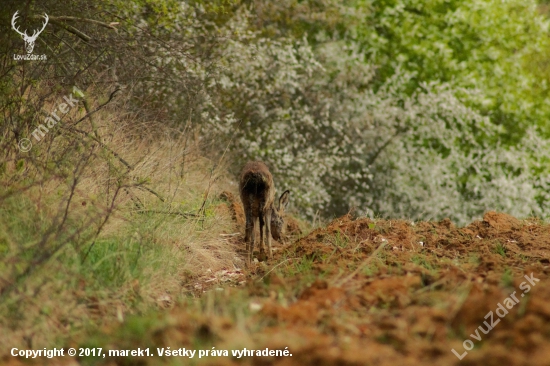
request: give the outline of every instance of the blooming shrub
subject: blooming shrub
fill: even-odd
[[[328,42],[314,50],[305,39],[294,41],[282,38],[277,40],[263,38],[247,29],[247,13],[243,12],[227,25],[226,32],[234,36],[223,45],[223,67],[218,78],[208,88],[210,96],[203,133],[214,135],[226,142],[236,157],[235,169],[246,160],[261,159],[269,163],[280,189],[292,188],[294,203],[302,213],[310,217],[319,212],[327,217],[346,213],[354,205],[363,213],[393,217],[407,217],[413,219],[439,219],[447,216],[463,224],[488,209],[502,210],[518,216],[544,213],[541,191],[536,185],[533,174],[536,164],[548,148],[531,130],[520,145],[511,149],[498,144],[499,129],[490,119],[462,103],[457,95],[475,98],[476,91],[464,89],[457,90],[445,83],[424,84],[411,95],[405,91],[415,74],[399,71],[375,91],[373,85],[374,70],[354,48],[338,42]]]

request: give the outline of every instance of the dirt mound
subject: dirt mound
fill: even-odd
[[[239,228],[244,228],[245,224],[245,216],[244,211],[239,199],[237,198],[231,193],[227,191],[223,191],[219,197],[223,200],[227,202],[229,210],[232,218],[236,223]]]
[[[285,231],[287,237],[296,237],[302,234],[302,229],[301,229],[299,221],[293,217],[287,214],[285,218],[285,222],[286,226]]]
[[[176,307],[163,327],[151,328],[151,347],[191,347],[225,349],[290,349],[292,357],[207,358],[196,362],[213,365],[391,365],[550,365],[550,272],[549,263],[550,227],[535,220],[518,220],[502,213],[488,212],[483,219],[462,228],[457,227],[448,219],[437,222],[413,222],[401,220],[354,219],[349,215],[337,219],[277,252],[274,259],[244,271],[246,282],[243,287],[221,289],[204,294],[195,314],[191,305]],[[121,339],[109,343],[110,347],[132,348]],[[141,360],[146,364],[155,363],[153,358]]]
[[[523,224],[519,220],[511,216],[501,213],[490,211],[485,214],[483,218],[483,223],[488,225],[492,228],[498,231],[505,232],[509,232],[513,230],[519,230]]]
[[[393,349],[398,351],[400,362],[413,358],[415,364],[454,364],[460,361],[450,350],[454,348],[460,355],[467,351],[469,362],[484,363],[490,360],[507,360],[507,364],[533,364],[546,365],[550,359],[542,347],[550,347],[550,298],[548,258],[549,258],[550,228],[532,220],[521,221],[503,213],[487,212],[483,219],[459,229],[449,220],[416,223],[400,220],[375,220],[364,218],[353,220],[349,215],[336,219],[325,228],[319,228],[295,243],[281,257],[301,257],[310,260],[315,273],[329,279],[304,290],[295,303],[287,307],[268,307],[265,314],[280,322],[316,326],[327,317],[337,316],[333,311],[362,315],[340,330],[332,328],[331,333],[356,337],[357,342],[366,346],[365,338],[392,345]],[[489,312],[493,312],[494,322],[500,323],[485,334]],[[507,309],[506,317],[499,322],[497,312],[505,302],[512,309]],[[476,346],[475,352],[463,347],[465,340],[468,348],[471,340]],[[509,359],[510,343],[516,355]],[[527,285],[532,285],[531,293],[523,292]],[[535,285],[529,283],[528,276],[534,276]],[[507,300],[513,293],[519,301]],[[292,282],[286,278],[286,288]],[[393,364],[382,360],[379,364]],[[536,323],[535,329],[528,327]],[[531,359],[530,354],[538,355]]]

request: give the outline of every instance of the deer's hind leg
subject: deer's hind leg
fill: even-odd
[[[268,252],[268,258],[272,258],[271,233],[271,217],[272,213],[271,210],[266,210],[265,215],[265,226],[266,224],[265,231],[266,241]]]
[[[248,260],[250,264],[253,257],[253,252],[255,240],[255,219],[252,215],[249,209],[246,213],[246,217],[245,240]]]
[[[259,224],[260,239],[259,244],[259,253],[260,251],[259,258],[261,260],[265,260],[264,239],[265,218],[264,217],[262,212],[258,218]]]

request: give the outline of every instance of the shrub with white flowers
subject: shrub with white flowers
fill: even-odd
[[[335,216],[347,212],[352,205],[365,214],[416,219],[438,219],[447,217],[464,224],[489,209],[501,210],[522,217],[532,214],[543,215],[546,208],[540,185],[533,174],[549,146],[532,131],[527,134],[522,144],[512,148],[501,146],[498,141],[499,129],[489,120],[461,102],[457,95],[475,98],[475,90],[453,90],[451,86],[439,83],[424,84],[410,96],[405,90],[413,74],[399,71],[376,91],[373,86],[375,67],[369,65],[355,48],[340,42],[328,42],[314,49],[305,40],[267,39],[249,30],[247,12],[242,12],[223,29],[231,35],[223,45],[223,66],[218,77],[210,84],[203,133],[217,137],[229,145],[238,166],[248,159],[259,159],[268,163],[274,174],[278,189],[291,188],[297,210],[312,218],[318,211],[325,216]]]

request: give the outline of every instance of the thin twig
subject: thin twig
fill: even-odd
[[[94,24],[102,26],[113,30],[117,30],[118,29],[114,26],[120,24],[117,22],[107,23],[100,21],[92,19],[86,18],[82,18],[70,16],[49,16],[49,20],[53,22],[62,21],[72,21],[85,22]],[[43,16],[39,16],[35,16],[32,17],[36,19],[41,19],[42,17]]]
[[[398,128],[395,134],[390,137],[385,143],[380,146],[368,160],[367,162],[367,166],[371,166],[381,153],[393,140],[395,138],[400,134],[406,130],[404,129],[400,129]]]
[[[104,103],[99,106],[94,110],[88,113],[80,119],[73,124],[76,125],[78,124],[87,118],[100,110],[105,106],[111,102],[117,92],[121,90],[118,86],[110,95],[108,100]]]
[[[70,33],[74,34],[75,35],[79,38],[88,43],[92,38],[74,27],[55,20],[50,18],[50,20],[52,24],[56,24]]]
[[[192,213],[185,213],[173,211],[169,211],[151,210],[137,210],[133,212],[144,213],[153,213],[157,214],[176,215],[186,217],[186,218],[191,217],[198,217],[199,215]]]
[[[215,168],[213,167],[210,173],[209,183],[207,189],[206,193],[205,191],[205,196],[201,206],[199,210],[198,211],[198,215],[204,215],[206,203],[213,183],[212,178]]]

